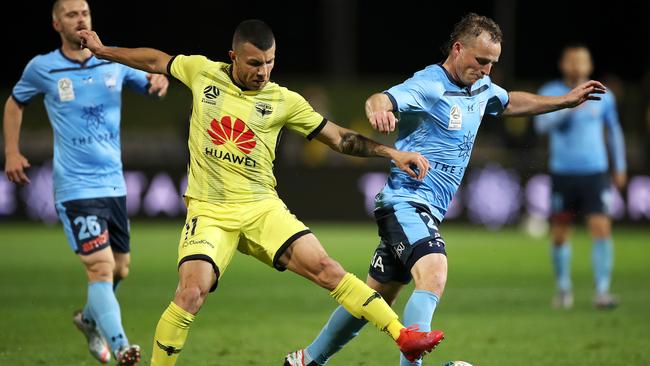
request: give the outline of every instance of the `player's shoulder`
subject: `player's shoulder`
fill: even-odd
[[[275,99],[292,104],[300,100],[305,99],[300,93],[290,89],[277,83],[269,81],[265,86],[263,91],[268,95],[272,95],[275,96]]]
[[[607,88],[605,93],[604,93],[602,97],[603,99],[604,100],[611,103],[615,103],[616,101],[616,96],[611,88]]]
[[[432,64],[414,73],[406,82],[409,83],[416,84],[425,89],[432,91],[436,94],[442,95],[445,90],[445,84],[448,78],[444,69],[441,64]]]
[[[204,55],[196,54],[187,55],[179,54],[174,56],[172,62],[179,62],[186,65],[190,64],[193,66],[204,67],[208,68],[213,67],[220,68],[227,68],[230,64],[223,62],[218,61],[214,61]]]
[[[35,70],[47,69],[47,68],[57,64],[62,60],[62,55],[59,49],[56,49],[49,52],[35,55],[27,64],[25,68]]]

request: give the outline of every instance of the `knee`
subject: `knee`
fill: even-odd
[[[446,258],[443,260],[428,261],[431,263],[416,263],[411,272],[415,283],[415,288],[419,290],[431,291],[439,297],[442,296],[446,284],[447,274]]]
[[[129,264],[127,263],[123,263],[115,266],[114,277],[120,279],[124,279],[128,276],[130,271]]]
[[[86,264],[86,270],[89,281],[95,282],[100,281],[112,282],[113,278],[115,263],[108,261],[99,261]]]
[[[446,282],[446,275],[440,274],[432,273],[427,275],[421,276],[418,278],[414,278],[415,285],[415,289],[428,291],[433,293],[440,298],[442,297],[445,288]]]
[[[174,302],[178,304],[180,307],[193,314],[196,314],[200,309],[208,295],[210,289],[206,288],[204,289],[197,285],[187,285],[185,286],[179,286],[178,290],[177,290]]]
[[[605,239],[610,237],[611,235],[611,230],[609,225],[599,225],[597,226],[593,226],[590,231],[591,231],[591,236],[595,239]]]
[[[333,290],[343,277],[346,272],[338,262],[329,257],[324,257],[319,260],[318,265],[318,269],[316,275],[316,281],[319,285],[328,289]]]

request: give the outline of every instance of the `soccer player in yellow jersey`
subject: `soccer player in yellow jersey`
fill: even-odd
[[[149,72],[174,76],[192,90],[193,104],[189,138],[190,163],[188,168],[189,182],[185,195],[188,212],[179,245],[179,283],[174,299],[162,315],[155,332],[151,365],[174,365],[186,339],[190,325],[209,293],[215,290],[236,250],[249,255],[281,271],[288,269],[331,291],[330,295],[354,316],[366,319],[391,336],[405,355],[416,358],[435,347],[443,339],[440,331],[422,332],[404,327],[388,304],[375,292],[329,257],[318,240],[303,223],[290,213],[275,191],[276,182],[272,170],[276,144],[281,128],[285,126],[311,139],[315,138],[339,152],[357,156],[378,156],[390,158],[396,166],[418,179],[424,178],[429,167],[428,162],[418,153],[399,151],[380,144],[323,118],[298,94],[269,81],[275,58],[275,40],[271,29],[261,20],[249,20],[241,23],[234,32],[230,63],[214,62],[202,56],[174,56],[149,48],[122,48],[104,47],[95,32],[82,30],[78,32],[84,46],[100,58],[114,61]]]

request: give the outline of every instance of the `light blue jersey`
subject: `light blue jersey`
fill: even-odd
[[[550,133],[550,171],[557,174],[582,175],[608,172],[608,159],[604,128],[607,128],[607,140],[612,152],[613,163],[615,171],[622,172],[626,171],[625,148],[624,140],[617,113],[614,95],[608,90],[602,97],[602,101],[588,101],[575,108],[562,110],[535,117],[535,127],[539,133]],[[557,96],[564,95],[572,89],[559,80],[548,83],[540,89],[539,94],[547,96]]]
[[[442,221],[449,205],[460,184],[468,163],[482,117],[486,114],[496,116],[503,112],[509,101],[507,92],[492,82],[487,75],[468,88],[456,84],[449,73],[439,64],[426,67],[401,84],[393,87],[385,92],[391,100],[395,111],[399,112],[398,137],[395,145],[399,150],[419,152],[429,160],[431,168],[423,182],[413,179],[393,165],[386,185],[377,197],[376,203],[378,207],[411,201],[426,204],[438,221]]]
[[[28,63],[21,78],[13,89],[12,96],[17,103],[25,106],[35,95],[44,94],[44,102],[54,133],[54,150],[53,177],[55,202],[62,202],[76,199],[124,196],[126,191],[122,170],[120,139],[120,122],[121,92],[124,85],[144,94],[147,90],[148,81],[145,73],[119,64],[91,57],[83,63],[68,58],[58,49],[47,54],[37,56]]]

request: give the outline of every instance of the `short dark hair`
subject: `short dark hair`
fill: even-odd
[[[234,49],[239,45],[248,42],[264,52],[269,49],[275,44],[275,39],[271,28],[263,21],[256,19],[250,19],[241,22],[236,28],[233,36],[232,47]]]
[[[57,14],[60,10],[62,6],[62,3],[66,1],[67,0],[55,0],[52,6],[52,16],[55,21],[56,19],[58,14]]]
[[[503,38],[502,32],[499,26],[495,21],[488,17],[479,15],[475,13],[469,13],[462,18],[458,23],[456,23],[450,35],[448,42],[443,49],[444,54],[447,55],[456,41],[467,42],[469,37],[476,38],[483,32],[487,32],[490,36],[492,41],[496,43],[501,43]]]

